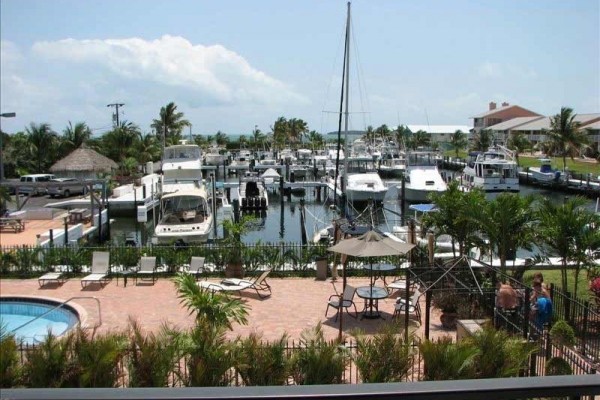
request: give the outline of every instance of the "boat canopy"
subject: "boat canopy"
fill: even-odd
[[[410,211],[411,210],[425,213],[433,211],[436,207],[436,205],[434,204],[413,204],[409,206]]]

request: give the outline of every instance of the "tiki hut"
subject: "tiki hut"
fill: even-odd
[[[54,173],[60,176],[67,177],[71,177],[81,179],[93,179],[98,178],[99,173],[109,173],[118,168],[118,164],[112,160],[83,145],[72,152],[64,158],[58,161],[50,167],[50,172]]]

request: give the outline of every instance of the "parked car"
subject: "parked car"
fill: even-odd
[[[77,179],[73,178],[56,178],[50,180],[50,184],[48,187],[48,194],[52,197],[59,196],[64,197],[68,197],[72,195],[79,194],[83,195],[86,191],[86,186],[82,182]]]
[[[46,194],[46,187],[39,187],[35,185],[28,186],[25,184],[30,183],[34,184],[39,183],[48,182],[52,179],[55,179],[55,175],[51,174],[31,174],[29,175],[24,175],[20,177],[20,183],[24,185],[19,187],[19,194],[27,194],[31,193],[33,195],[42,195]]]

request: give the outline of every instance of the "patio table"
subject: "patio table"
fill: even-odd
[[[375,286],[363,286],[357,288],[356,291],[357,296],[364,299],[364,308],[362,312],[362,318],[367,318],[371,319],[376,318],[380,318],[385,319],[381,314],[378,308],[378,301],[387,297],[388,295],[386,288]]]
[[[374,274],[374,278],[371,284],[373,284],[379,279],[383,280],[384,286],[387,286],[386,279],[386,273],[396,270],[396,266],[392,264],[386,263],[376,263],[374,264],[363,264],[363,268],[370,270],[370,274]]]
[[[119,284],[119,276],[123,276],[124,286],[125,288],[127,285],[128,277],[133,274],[137,272],[138,268],[139,267],[129,267],[115,272],[115,273],[117,277],[117,287]]]

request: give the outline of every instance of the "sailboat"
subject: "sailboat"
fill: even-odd
[[[367,201],[382,202],[388,190],[380,177],[376,171],[364,173],[348,174],[348,158],[342,156],[350,154],[348,147],[349,93],[350,57],[350,3],[348,3],[348,8],[345,43],[343,76],[342,81],[342,100],[340,104],[340,116],[344,115],[344,139],[345,149],[342,153],[341,145],[341,118],[339,119],[335,175],[327,180],[328,192],[335,205],[338,198],[345,198],[350,202],[363,202]],[[339,174],[339,162],[343,158],[344,165],[342,177]]]

